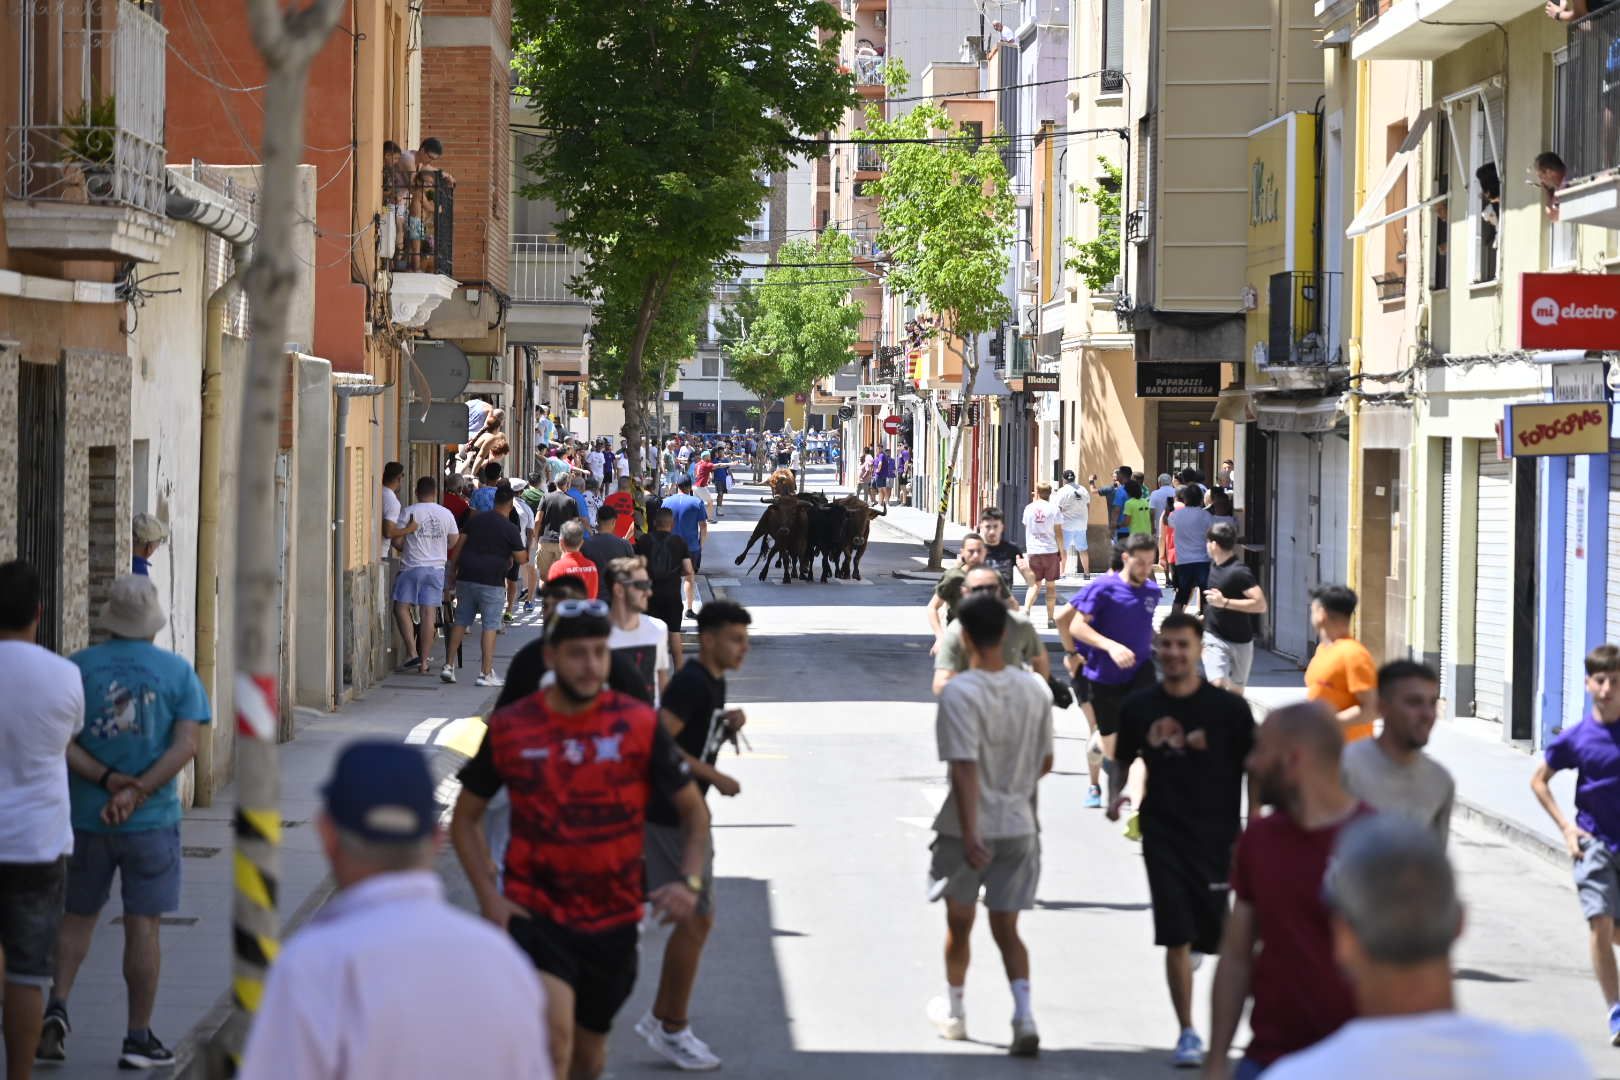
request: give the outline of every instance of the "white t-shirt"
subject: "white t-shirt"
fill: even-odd
[[[533,531],[535,524],[535,516],[533,508],[529,506],[528,501],[520,496],[513,499],[513,505],[520,518],[520,527],[525,543],[527,543]]]
[[[1036,499],[1027,506],[1023,515],[1027,555],[1039,555],[1059,553],[1059,548],[1054,529],[1061,519],[1057,510],[1048,500]]]
[[[625,630],[614,624],[609,637],[610,651],[628,653],[639,674],[651,690],[655,709],[660,703],[659,675],[669,675],[672,666],[668,643],[669,632],[667,626],[662,620],[643,614],[635,630]]]
[[[1056,506],[1061,517],[1065,534],[1076,528],[1084,528],[1089,516],[1090,491],[1073,484],[1067,484],[1057,494]]]
[[[976,761],[979,775],[979,828],[982,839],[1030,836],[1038,832],[1033,799],[1044,759],[1053,754],[1052,695],[1044,679],[1023,669],[1007,668],[994,673],[971,669],[952,678],[940,695],[936,717],[936,737],[940,761]],[[945,801],[932,827],[946,836],[962,835],[954,791]]]
[[[381,521],[398,524],[400,518],[401,506],[399,499],[392,489],[383,486],[382,490],[382,508]],[[392,549],[392,541],[379,529],[381,540],[379,560],[384,559]]]
[[[597,480],[601,480],[604,474],[606,458],[602,451],[592,450],[586,454],[587,467]]]
[[[1454,1012],[1433,1012],[1415,1015],[1351,1020],[1333,1035],[1307,1049],[1281,1059],[1264,1073],[1267,1080],[1412,1080],[1589,1080],[1595,1075],[1575,1045],[1562,1036],[1546,1031],[1522,1032]]]
[[[66,754],[68,744],[83,727],[84,695],[81,671],[75,664],[34,643],[0,640],[0,699],[8,704],[0,713],[0,863],[48,863],[73,850]]]
[[[419,502],[406,507],[399,518],[402,522],[414,516],[418,529],[404,538],[401,566],[408,569],[423,566],[443,566],[447,561],[449,548],[459,534],[454,515],[439,503]]]

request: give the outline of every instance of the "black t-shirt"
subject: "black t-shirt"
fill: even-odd
[[[539,527],[542,537],[555,537],[564,523],[579,516],[578,505],[570,494],[565,491],[555,491],[547,494],[541,502]]]
[[[635,552],[629,542],[612,533],[597,531],[585,539],[580,553],[596,565],[603,587],[602,591],[605,599],[606,580],[608,575],[608,563],[615,558],[634,556]]]
[[[507,573],[515,554],[524,551],[525,547],[520,529],[505,515],[492,510],[471,513],[462,529],[464,540],[457,563],[457,576],[459,581],[495,587],[504,587]]]
[[[1255,726],[1250,707],[1243,698],[1202,681],[1197,691],[1188,697],[1173,697],[1159,683],[1127,696],[1121,706],[1115,758],[1122,774],[1140,756],[1148,766],[1148,788],[1141,810],[1146,832],[1169,843],[1190,843],[1197,852],[1224,857],[1239,833],[1245,759],[1253,747]]]
[[[1024,553],[1020,546],[1010,541],[1004,540],[995,545],[986,547],[985,565],[997,570],[1001,575],[1005,584],[1011,587],[1014,582],[1017,561]]]
[[[672,598],[679,602],[682,577],[681,568],[685,560],[690,558],[690,550],[684,539],[672,532],[654,531],[637,536],[633,552],[647,558],[654,597],[666,601]],[[660,573],[660,564],[672,568],[666,573]],[[667,553],[661,555],[654,555],[662,545]]]
[[[724,677],[715,679],[697,659],[691,659],[671,677],[663,695],[661,708],[679,717],[684,726],[674,738],[677,746],[688,755],[712,765],[718,758],[725,730],[724,720],[726,689]],[[672,802],[656,798],[648,805],[647,818],[649,822],[666,825],[679,824]],[[700,791],[706,794],[709,785],[698,780]]]
[[[1255,576],[1242,560],[1235,557],[1224,564],[1211,564],[1206,592],[1217,591],[1229,600],[1243,600],[1247,591],[1259,585]],[[1235,644],[1250,643],[1255,633],[1255,615],[1206,605],[1204,614],[1208,629],[1226,641]]]
[[[498,709],[538,691],[547,669],[543,656],[543,640],[536,638],[525,645],[514,655],[505,677],[505,683],[494,707]],[[613,652],[607,685],[611,689],[630,695],[651,705],[652,701],[646,680],[642,677],[629,657]]]

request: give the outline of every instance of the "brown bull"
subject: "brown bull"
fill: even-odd
[[[769,487],[774,496],[793,496],[796,492],[796,479],[794,474],[791,470],[784,468],[775,470],[769,477]]]
[[[878,509],[872,508],[861,498],[851,495],[835,501],[846,510],[841,547],[841,559],[837,572],[838,578],[861,580],[860,564],[869,539],[871,521],[876,517],[886,515],[886,508]]]
[[[798,497],[790,494],[770,500],[765,512],[757,523],[741,554],[736,557],[735,564],[741,566],[756,541],[761,543],[755,566],[763,562],[759,576],[760,581],[765,581],[774,559],[780,559],[784,574],[783,583],[789,583],[796,573],[809,578],[805,568],[808,562],[807,544],[809,536],[810,506]]]

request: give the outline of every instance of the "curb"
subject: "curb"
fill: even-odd
[[[1568,873],[1572,863],[1567,850],[1543,835],[1515,821],[1487,810],[1477,804],[1459,796],[1454,799],[1454,813],[1459,817],[1483,829],[1507,843]]]

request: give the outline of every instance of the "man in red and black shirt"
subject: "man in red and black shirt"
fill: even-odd
[[[644,842],[647,804],[657,796],[674,804],[683,830],[682,878],[650,892],[651,904],[667,921],[683,921],[692,914],[704,882],[708,828],[708,809],[672,739],[648,704],[604,687],[610,667],[608,608],[595,600],[560,604],[545,623],[544,660],[557,677],[551,686],[494,712],[479,751],[460,773],[463,788],[453,812],[450,837],[486,918],[508,931],[533,960],[545,983],[552,1055],[558,1077],[595,1078],[604,1069],[607,1032],[635,983],[644,885]],[[512,804],[512,835],[505,856],[503,896],[481,823],[489,801],[505,785]]]

